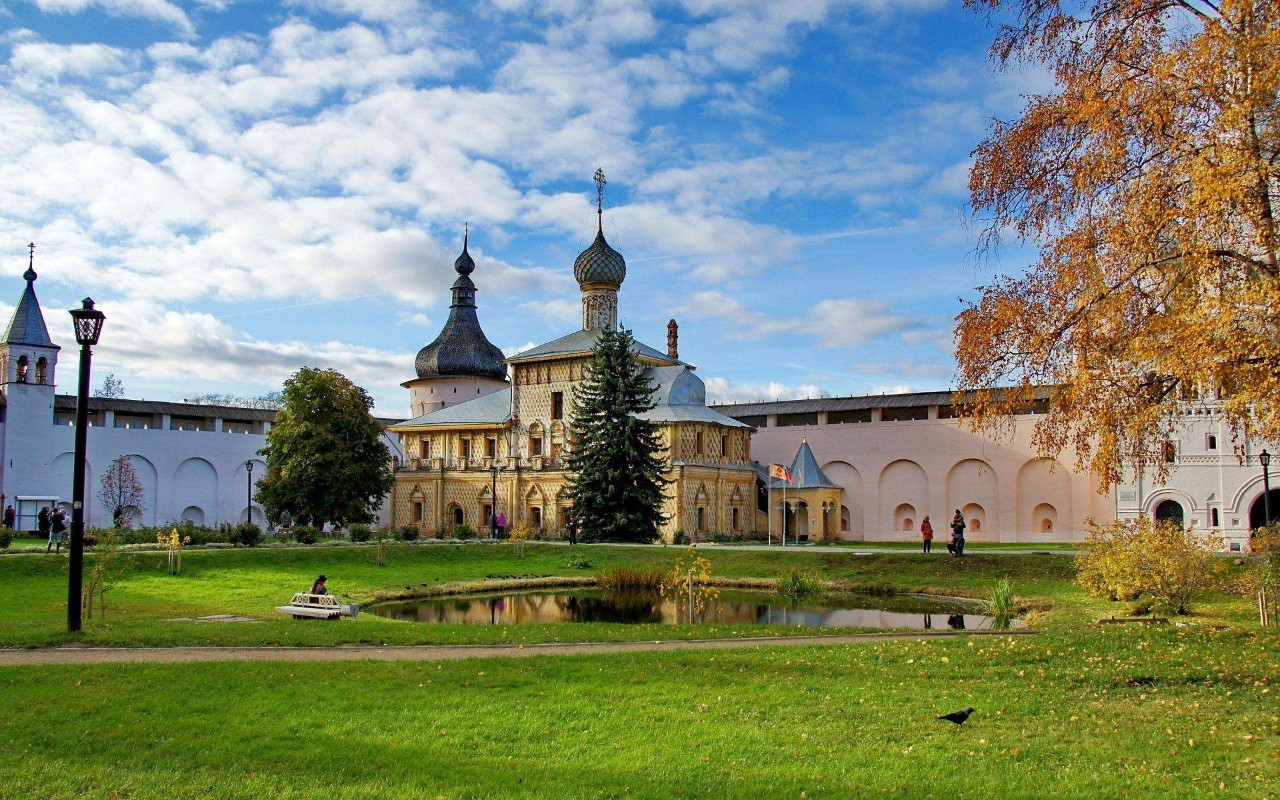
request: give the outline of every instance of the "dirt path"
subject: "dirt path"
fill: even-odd
[[[24,650],[0,649],[0,666],[26,666],[66,664],[149,663],[180,663],[226,661],[435,661],[494,658],[518,658],[538,656],[741,648],[768,646],[800,646],[849,644],[951,636],[1026,635],[1034,631],[1015,630],[1011,631],[992,631],[908,633],[875,633],[846,635],[623,642],[561,643],[510,645],[277,647],[213,647],[123,648],[72,646]]]

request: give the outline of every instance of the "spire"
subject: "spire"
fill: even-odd
[[[36,245],[32,242],[29,246],[29,265],[23,276],[27,284],[3,338],[3,344],[20,344],[55,347],[50,339],[34,288],[34,283],[38,276],[34,269],[34,252]]]
[[[462,252],[455,261],[454,267],[456,272],[463,276],[468,275],[474,271],[475,267],[475,263],[468,250],[469,226],[464,222],[464,240]],[[455,284],[455,289],[457,288],[457,284]]]
[[[598,226],[598,234],[602,235],[602,212],[604,188],[607,182],[604,174],[602,168],[598,168],[593,177],[596,186],[597,200]]]

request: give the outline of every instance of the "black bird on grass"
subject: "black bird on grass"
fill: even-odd
[[[936,719],[949,721],[957,725],[961,725],[966,722],[969,717],[975,710],[971,707],[965,709],[943,715],[936,716]]]

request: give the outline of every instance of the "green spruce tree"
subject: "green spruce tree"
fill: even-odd
[[[636,416],[654,407],[654,388],[634,352],[635,344],[630,331],[605,329],[595,344],[593,362],[576,392],[573,420],[570,431],[572,450],[567,459],[571,505],[567,513],[582,541],[613,541],[652,542],[659,536],[660,506],[664,497],[664,461],[659,454],[663,448],[657,425]]]

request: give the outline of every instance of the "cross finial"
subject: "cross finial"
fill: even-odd
[[[602,232],[602,212],[604,188],[607,183],[605,175],[602,168],[598,168],[593,177],[596,187],[597,197],[598,227]]]
[[[24,273],[23,277],[29,283],[34,281],[37,276],[33,266],[34,262],[34,251],[37,245],[33,242],[28,245],[30,253],[28,270]]]
[[[34,252],[36,248],[36,243],[32,242],[28,244],[30,254],[29,259],[29,266],[33,266]]]
[[[466,252],[468,248],[469,224],[468,222],[464,222],[464,252]]]

